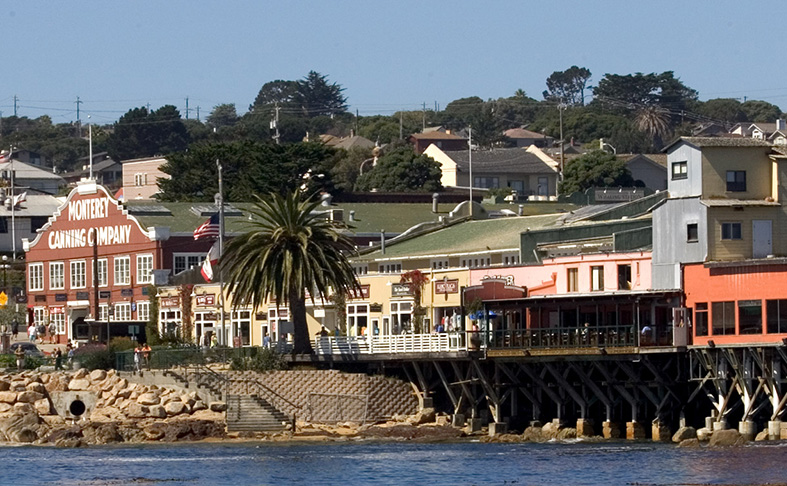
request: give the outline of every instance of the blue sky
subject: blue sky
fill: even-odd
[[[509,96],[520,88],[539,100],[549,74],[576,65],[592,70],[591,86],[606,73],[660,72],[670,70],[704,99],[723,97],[762,99],[787,109],[787,64],[781,62],[784,3],[727,1],[529,1],[333,1],[189,1],[173,0],[48,2],[0,0],[1,37],[0,66],[5,74],[0,81],[0,109],[5,117],[13,114],[13,96],[18,96],[18,115],[33,117],[48,113],[56,123],[76,120],[75,97],[80,96],[82,119],[88,112],[97,123],[110,123],[134,106],[173,104],[184,113],[186,96],[203,119],[217,103],[235,103],[240,113],[245,112],[264,82],[277,79],[300,79],[313,69],[344,86],[351,109],[366,115],[445,104],[460,97],[479,96],[485,99]]]

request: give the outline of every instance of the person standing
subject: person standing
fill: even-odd
[[[142,350],[142,355],[146,369],[149,371],[150,369],[150,362],[151,352],[152,350],[150,346],[145,343],[143,343]]]
[[[12,332],[13,340],[16,341],[18,336],[19,328],[19,324],[18,322],[15,318],[12,322]]]
[[[25,352],[21,345],[17,345],[17,347],[14,353],[15,354],[17,369],[18,371],[22,371],[25,366]]]
[[[54,353],[55,359],[55,370],[63,370],[62,361],[63,354],[60,348],[57,348]]]
[[[133,356],[134,364],[134,372],[137,373],[141,371],[141,349],[139,345],[134,348]]]
[[[32,322],[27,329],[28,337],[30,342],[35,343],[36,339],[36,328],[35,326]]]
[[[55,322],[51,322],[49,325],[50,344],[55,344],[56,340],[57,326]]]

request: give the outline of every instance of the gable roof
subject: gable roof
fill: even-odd
[[[617,158],[621,159],[627,164],[631,163],[631,162],[644,159],[646,162],[650,162],[663,168],[667,168],[667,154],[662,153],[660,154],[623,154],[617,155]]]
[[[44,179],[49,180],[56,180],[65,185],[65,180],[60,176],[51,172],[50,170],[45,170],[37,166],[13,159],[10,162],[0,163],[0,171],[14,170],[14,176],[16,180]]]
[[[488,173],[512,173],[533,174],[554,173],[555,169],[546,163],[535,154],[523,148],[499,148],[495,149],[472,151],[473,170]],[[456,164],[460,171],[469,171],[469,153],[466,149],[459,151],[444,151]]]
[[[458,136],[454,134],[444,132],[436,131],[425,133],[415,133],[410,136],[415,139],[424,140],[466,140],[466,138]]]
[[[771,143],[762,140],[750,138],[707,137],[679,137],[670,143],[661,150],[665,153],[678,144],[682,142],[688,143],[698,148],[709,147],[758,147],[767,148],[772,147]]]
[[[332,144],[333,147],[348,150],[355,147],[367,148],[371,149],[371,148],[375,147],[375,143],[368,139],[364,137],[358,135],[350,137],[344,138]]]
[[[553,139],[545,134],[530,131],[523,128],[513,128],[504,131],[504,135],[509,138],[514,139],[520,138],[533,139]]]

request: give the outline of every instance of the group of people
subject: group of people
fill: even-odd
[[[44,340],[46,339],[48,333],[49,344],[57,344],[57,325],[53,322],[47,327],[46,325],[42,324],[35,325],[31,323],[27,329],[28,340],[32,343],[44,344]],[[11,328],[14,340],[17,339],[19,332],[19,323],[13,320]]]
[[[147,343],[143,343],[140,347],[140,345],[134,348],[134,372],[141,372],[143,365],[146,369],[150,370],[150,357],[152,349]]]

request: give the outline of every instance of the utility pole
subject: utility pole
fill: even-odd
[[[558,106],[560,117],[559,116],[560,122],[560,176],[559,178],[561,183],[563,181],[564,161],[564,151],[563,128],[563,111],[566,109],[567,105],[561,102]]]
[[[17,117],[17,103],[19,99],[18,98],[15,94],[13,98],[14,106],[14,117]]]
[[[185,117],[187,121],[189,118],[189,99],[187,96],[185,99],[185,107],[186,105],[185,112]]]
[[[280,144],[280,139],[279,126],[278,128],[279,122],[279,113],[280,107],[278,106],[278,102],[276,102],[275,105],[274,119],[270,123],[270,129],[275,129],[274,139],[277,145]]]
[[[468,139],[468,150],[469,172],[469,210],[470,218],[472,221],[473,213],[473,185],[472,162],[472,125],[468,129],[469,138]]]
[[[427,103],[423,102],[422,121],[422,131],[425,130],[426,126],[426,104]]]
[[[147,103],[146,105],[146,109],[149,115],[150,111],[150,103]]]
[[[201,107],[199,105],[196,107],[196,111],[197,121],[200,121],[200,109]]]
[[[222,166],[219,158],[216,162],[218,174],[218,186],[219,192],[218,196],[219,208],[219,259],[223,255],[224,239],[224,212],[223,189]],[[222,333],[220,343],[226,345],[229,343],[225,342],[225,308],[224,291],[223,266],[219,264],[220,301],[220,311],[221,335]]]
[[[80,125],[80,106],[82,103],[79,96],[77,96],[75,101],[76,107],[76,120],[78,125]]]
[[[359,117],[359,111],[360,110],[356,109],[355,128],[355,133],[356,137],[358,135]]]

